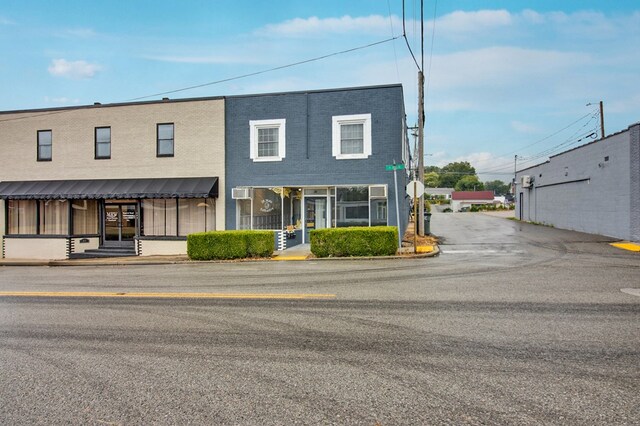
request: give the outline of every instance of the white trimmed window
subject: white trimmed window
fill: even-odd
[[[371,141],[371,114],[360,114],[356,115],[332,116],[332,154],[337,159],[363,159],[367,158],[372,154]]]
[[[254,162],[263,161],[282,161],[285,157],[285,147],[286,135],[285,131],[286,123],[286,119],[276,119],[272,120],[250,120],[250,157]]]

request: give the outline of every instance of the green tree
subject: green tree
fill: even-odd
[[[510,192],[510,185],[506,183],[501,180],[494,180],[492,181],[488,181],[484,183],[485,190],[489,190],[494,191],[494,195],[504,195]]]
[[[424,178],[424,183],[425,187],[430,188],[439,188],[440,176],[437,172],[433,171],[431,172],[425,173]]]
[[[441,168],[440,178],[440,182],[441,187],[455,188],[459,180],[466,176],[473,176],[477,178],[475,168],[471,166],[470,162],[452,162]]]
[[[483,183],[479,181],[478,177],[474,175],[466,175],[459,179],[454,188],[456,192],[457,191],[480,191],[484,189]]]

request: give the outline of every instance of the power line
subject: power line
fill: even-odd
[[[249,77],[304,64],[355,51],[364,49],[393,41],[398,39],[403,36],[393,36],[387,39],[365,45],[352,48],[317,57],[268,69],[215,81],[173,90],[135,98],[129,99],[121,102],[130,102],[168,94],[180,92],[197,88],[204,87]],[[34,114],[27,111],[20,111],[28,115],[21,117],[15,117],[0,119],[0,122],[5,122],[14,121],[64,113],[87,108],[89,106],[79,106],[75,107],[63,107],[63,109]]]
[[[432,61],[433,51],[435,40],[435,29],[436,25],[437,7],[437,0],[435,0],[434,5],[433,25],[432,30],[431,44],[429,58],[429,63],[428,67],[426,87],[425,94],[425,104],[427,101],[428,96],[429,92]]]
[[[153,94],[130,99],[126,102],[133,101],[175,93],[218,84],[258,75],[283,69],[300,65],[317,61],[331,57],[364,49],[393,41],[401,37],[402,36],[394,36],[390,38],[365,45],[352,48],[341,51],[304,60],[268,69],[219,80],[178,89]]]
[[[405,20],[405,1],[403,0],[402,3],[402,12],[403,32],[402,37],[404,38],[405,42],[410,53],[418,70],[422,72],[422,70],[416,59],[416,58],[412,50],[406,35]]]
[[[395,34],[393,26],[392,16],[391,11],[390,0],[387,0],[388,9],[389,13],[389,19],[391,32],[391,36],[395,38]],[[398,61],[396,47],[394,42],[393,44],[394,56],[398,81],[401,81],[400,77]]]

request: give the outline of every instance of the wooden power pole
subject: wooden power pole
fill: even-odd
[[[419,101],[418,110],[418,171],[418,180],[422,183],[424,183],[424,76],[421,70],[418,74]],[[424,194],[419,197],[419,213],[418,217],[415,217],[415,229],[421,237],[425,235],[424,222],[425,209]]]

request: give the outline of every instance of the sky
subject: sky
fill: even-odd
[[[233,95],[403,83],[408,126],[416,126],[418,105],[417,66],[424,62],[426,92],[425,164],[441,166],[454,161],[470,161],[483,181],[495,179],[510,181],[515,167],[519,169],[545,161],[551,155],[593,140],[600,135],[598,102],[603,101],[605,134],[615,133],[640,120],[640,0],[599,1],[514,1],[429,0],[424,3],[424,56],[420,44],[420,1],[405,0],[404,38],[401,0],[250,1],[246,0],[179,1],[153,0],[93,2],[68,0],[62,2],[2,0],[0,8],[0,111],[159,99]],[[323,59],[272,71],[264,71],[329,55]],[[373,44],[344,54],[331,54]]]

